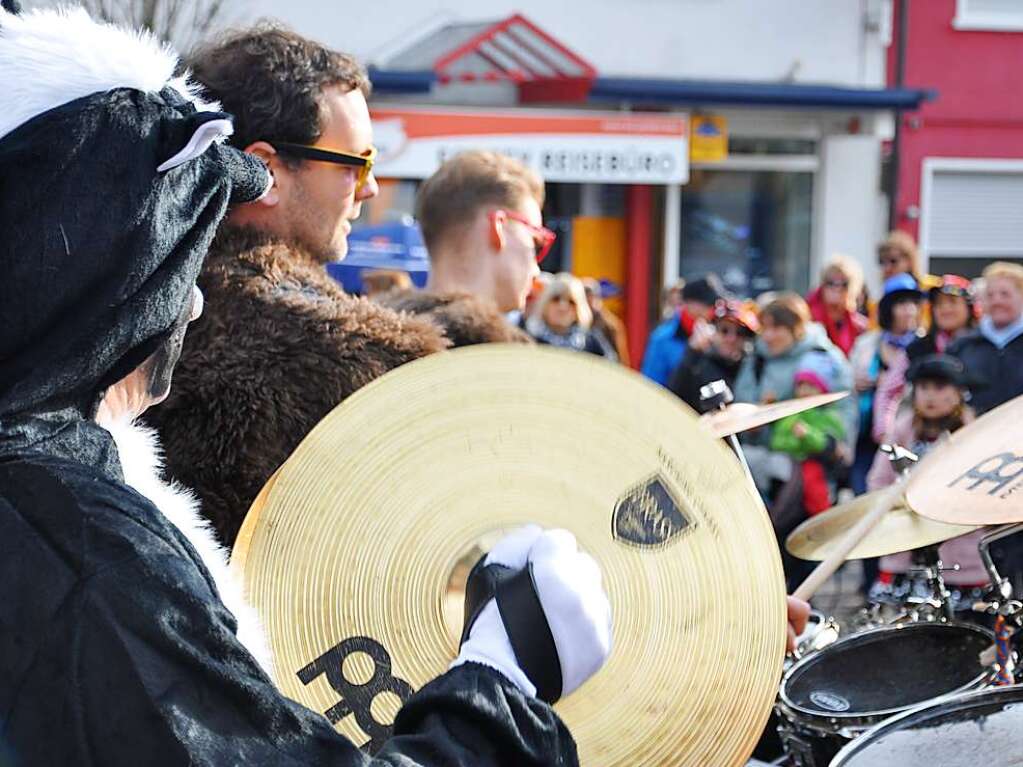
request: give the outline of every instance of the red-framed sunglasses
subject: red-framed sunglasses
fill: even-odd
[[[495,221],[502,217],[522,224],[529,229],[534,238],[535,258],[537,263],[542,262],[549,252],[555,241],[557,236],[555,232],[543,226],[534,225],[522,214],[504,209],[498,209],[489,213],[491,220]]]

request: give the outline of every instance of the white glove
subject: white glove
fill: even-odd
[[[500,565],[516,572],[532,565],[532,581],[556,650],[561,673],[561,697],[568,695],[599,670],[608,658],[611,648],[611,606],[602,587],[600,570],[593,558],[578,550],[574,536],[566,530],[543,531],[539,526],[531,525],[510,534],[498,542],[483,562],[483,566]],[[531,615],[501,615],[496,599],[490,599],[479,613],[452,667],[468,662],[475,662],[496,669],[528,695],[536,696],[536,685],[522,668],[505,627],[505,621],[533,620]],[[545,631],[545,626],[518,626],[530,634]]]

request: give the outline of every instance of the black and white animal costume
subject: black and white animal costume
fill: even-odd
[[[15,16],[6,0],[0,21],[0,253],[0,548],[0,746],[19,767],[63,765],[462,765],[570,765],[576,762],[574,742],[551,708],[531,695],[537,689],[568,692],[600,666],[609,649],[609,618],[596,567],[563,536],[533,530],[506,543],[488,573],[530,573],[517,590],[538,605],[508,632],[485,587],[479,590],[457,666],[413,695],[398,714],[392,736],[372,759],[339,735],[323,716],[282,697],[241,639],[257,645],[259,638],[189,502],[156,479],[153,447],[129,430],[116,438],[94,420],[106,388],[153,360],[168,374],[185,325],[201,260],[229,204],[256,200],[270,182],[262,164],[218,142],[230,129],[229,118],[196,100],[183,80],[173,80],[176,57],[151,39],[94,23],[82,11],[41,11]],[[541,627],[552,652],[519,664],[517,648]]]

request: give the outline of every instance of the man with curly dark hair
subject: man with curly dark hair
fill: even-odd
[[[254,28],[231,32],[196,51],[189,62],[196,78],[235,120],[232,144],[266,163],[274,179],[270,192],[257,202],[232,208],[213,245],[198,283],[207,297],[207,309],[187,338],[169,399],[146,416],[158,429],[168,454],[168,473],[200,496],[203,510],[225,544],[232,545],[245,513],[264,483],[325,414],[364,384],[403,363],[449,346],[437,324],[346,295],[324,270],[324,264],[346,255],[348,234],[364,203],[379,191],[372,173],[372,132],[366,97],[370,87],[365,72],[351,57],[326,48],[276,24],[262,23]]]
[[[347,252],[347,237],[353,220],[359,217],[362,202],[375,196],[379,190],[370,166],[354,164],[372,152],[372,133],[367,104],[370,86],[366,73],[351,56],[328,49],[281,26],[264,22],[256,27],[232,33],[194,51],[190,62],[194,75],[235,119],[234,145],[264,160],[275,178],[275,189],[261,204],[237,208],[229,219],[232,226],[254,228],[300,244],[317,260],[325,263],[343,258]],[[310,146],[339,156],[322,159],[306,154]],[[339,153],[346,153],[354,159],[349,161]]]

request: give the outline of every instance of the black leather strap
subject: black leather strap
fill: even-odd
[[[498,608],[520,667],[537,688],[537,697],[549,703],[555,703],[562,695],[562,672],[556,644],[538,596],[533,578],[532,564],[524,569],[516,572],[499,584],[496,596]]]
[[[465,601],[465,622],[461,642],[465,642],[479,614],[491,598],[495,599],[518,665],[537,689],[537,697],[549,703],[554,703],[560,698],[562,690],[562,672],[556,645],[548,622],[537,593],[532,572],[532,565],[518,571],[499,565],[483,566],[482,558],[471,571],[466,584]]]
[[[502,580],[510,577],[513,571],[509,568],[499,565],[491,565],[484,568],[485,555],[476,564],[471,571],[467,579],[465,594],[464,625],[460,645],[468,639],[471,629],[483,608],[496,594],[498,583]]]

